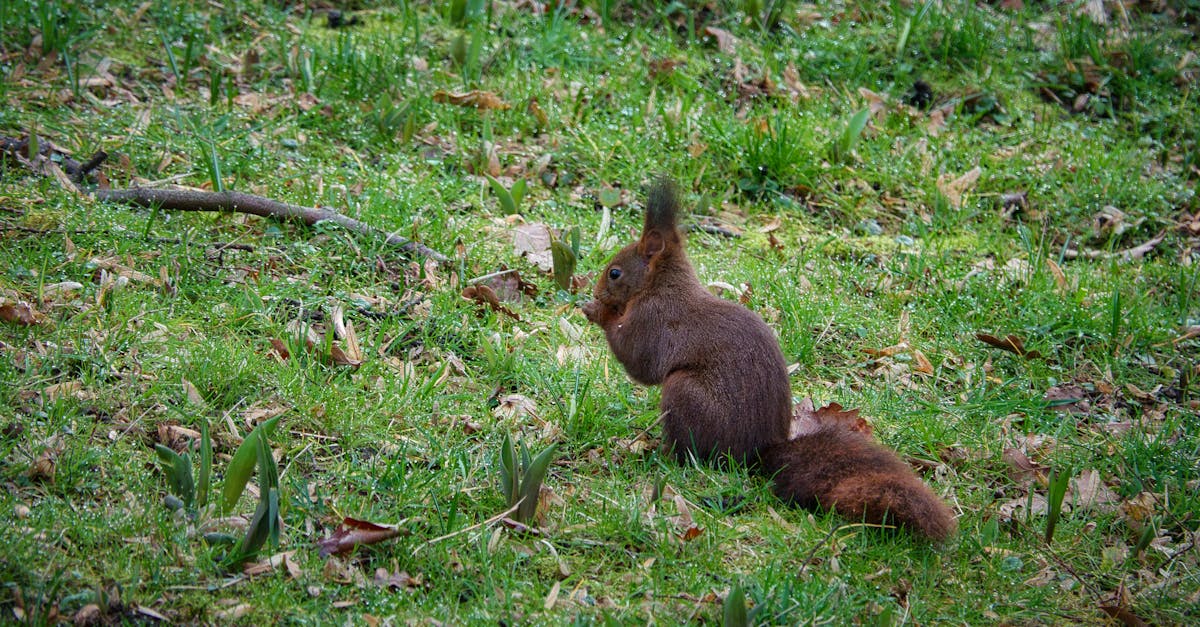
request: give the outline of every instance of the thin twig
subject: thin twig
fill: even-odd
[[[475,530],[492,524],[508,516],[517,510],[524,498],[523,496],[518,502],[508,509],[484,521],[457,531],[434,538],[421,545],[417,546],[413,551],[411,555],[415,556],[424,548],[434,544]]]
[[[255,195],[232,191],[212,192],[193,190],[134,188],[119,190],[106,189],[88,190],[83,187],[88,173],[98,167],[108,156],[101,150],[84,164],[69,157],[48,141],[39,142],[38,155],[30,155],[27,160],[23,154],[28,152],[29,140],[0,136],[0,154],[10,156],[35,172],[41,171],[33,162],[39,158],[48,159],[56,153],[61,160],[61,169],[66,173],[68,181],[60,179],[61,184],[74,186],[73,191],[91,195],[99,200],[150,208],[156,207],[168,210],[185,211],[232,211],[283,220],[296,219],[310,226],[321,221],[332,221],[353,232],[382,238],[386,244],[398,247],[405,253],[427,257],[443,263],[449,260],[446,256],[423,245],[393,233],[386,233],[365,223],[327,208],[308,207],[281,202]]]
[[[445,256],[423,245],[394,234],[385,234],[377,229],[353,218],[326,208],[310,207],[281,202],[256,195],[233,191],[216,192],[170,189],[151,189],[139,187],[121,190],[96,190],[93,195],[99,200],[145,207],[158,207],[165,210],[186,211],[229,211],[279,219],[296,219],[310,226],[321,221],[333,222],[352,232],[371,235],[382,235],[387,244],[397,246],[403,251],[428,257],[440,262],[448,261]]]
[[[509,274],[516,273],[517,269],[506,269],[487,274],[471,279],[466,282],[469,285],[473,285],[490,279]]]

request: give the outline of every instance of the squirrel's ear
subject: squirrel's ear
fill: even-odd
[[[655,230],[651,230],[645,232],[639,242],[639,251],[643,257],[649,258],[657,255],[661,253],[665,247],[665,240],[662,232]]]

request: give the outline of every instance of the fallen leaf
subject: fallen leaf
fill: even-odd
[[[962,175],[952,180],[948,179],[948,174],[940,175],[937,181],[937,187],[955,209],[961,208],[964,194],[975,186],[982,173],[982,169],[977,166]]]
[[[865,418],[860,417],[858,409],[846,410],[838,403],[831,403],[819,409],[814,409],[814,404],[811,398],[806,397],[794,406],[789,433],[789,439],[794,439],[803,435],[809,435],[817,432],[828,426],[833,426],[859,432],[869,436],[872,432],[872,428]]]
[[[290,352],[288,349],[286,344],[279,338],[270,338],[269,342],[272,346],[272,350],[268,353],[274,355],[281,361],[287,361],[290,357]]]
[[[69,381],[48,386],[41,391],[41,397],[44,402],[52,402],[60,398],[70,397],[79,400],[89,400],[95,397],[93,394],[84,390],[82,381]]]
[[[487,285],[482,284],[478,285],[470,285],[463,289],[461,297],[467,300],[472,301],[480,305],[488,306],[494,311],[507,315],[519,321],[520,317],[514,312],[502,304],[492,288]]]
[[[195,385],[185,378],[182,378],[181,382],[185,392],[188,402],[202,408],[205,406],[205,401]]]
[[[23,301],[12,301],[6,298],[0,297],[0,319],[8,323],[23,326],[29,326],[39,324],[45,317],[28,303]]]
[[[245,603],[239,603],[228,609],[215,612],[214,616],[221,622],[230,623],[234,622],[250,613],[254,609],[252,605]]]
[[[534,297],[538,291],[535,285],[524,280],[518,270],[505,268],[500,271],[476,280],[472,280],[469,284],[484,284],[491,288],[500,301],[507,302],[520,302],[523,296]]]
[[[544,272],[550,272],[553,268],[553,260],[551,250],[552,237],[548,226],[540,223],[529,223],[516,226],[513,230],[513,238],[514,252],[518,255],[524,257]]]
[[[976,338],[981,341],[991,346],[1014,353],[1027,359],[1041,358],[1039,351],[1027,351],[1024,346],[1022,340],[1017,336],[1010,334],[1003,339],[984,333],[976,333]]]
[[[134,269],[122,263],[114,257],[95,257],[89,261],[98,267],[125,279],[133,281],[158,285],[158,279]]]
[[[707,26],[703,30],[703,34],[713,38],[718,48],[722,53],[729,54],[733,54],[736,52],[735,47],[737,40],[730,32],[716,27]]]
[[[287,574],[289,579],[297,579],[303,575],[303,571],[294,559],[295,549],[273,555],[258,562],[243,565],[243,574],[250,576],[256,576],[282,568]]]
[[[382,525],[347,517],[345,517],[339,526],[330,537],[318,541],[320,558],[349,552],[359,545],[368,545],[378,543],[400,535],[403,531],[397,526]]]
[[[897,344],[880,349],[863,349],[865,353],[874,357],[888,357],[909,352],[910,348],[906,342],[902,342]]]
[[[998,513],[1001,521],[1006,522],[1012,522],[1024,509],[1029,508],[1029,515],[1040,516],[1045,515],[1049,508],[1047,500],[1045,496],[1039,493],[1035,493],[1029,496],[1020,496],[1004,503],[999,506]],[[1070,508],[1064,503],[1064,511]],[[1024,514],[1019,515],[1023,518]]]
[[[400,589],[415,588],[421,585],[420,579],[409,575],[406,571],[398,571],[390,572],[385,568],[381,567],[376,569],[373,582],[380,587],[396,589]]]
[[[537,410],[536,403],[531,399],[525,396],[518,394],[511,394],[500,398],[497,407],[493,409],[493,415],[499,418],[506,419],[519,419],[525,416],[537,417]]]
[[[923,353],[919,350],[913,349],[911,353],[914,363],[914,372],[928,375],[932,375],[934,372],[933,365]]]
[[[1096,470],[1088,469],[1082,471],[1070,480],[1070,492],[1073,506],[1078,509],[1095,509],[1102,512],[1110,512],[1115,510],[1121,498],[1105,484]]]
[[[483,110],[506,110],[512,107],[493,92],[475,90],[464,93],[454,93],[443,90],[437,90],[433,95],[434,102],[451,104],[464,107],[472,107]]]
[[[1044,397],[1048,404],[1049,408],[1073,414],[1085,414],[1091,410],[1085,390],[1079,385],[1072,383],[1067,383],[1054,386],[1047,390]]]
[[[1136,615],[1130,610],[1123,607],[1108,605],[1101,605],[1099,608],[1112,618],[1118,621],[1125,627],[1148,627],[1148,623]]]
[[[1040,484],[1044,484],[1046,480],[1044,472],[1048,467],[1033,462],[1022,450],[1012,447],[1008,447],[1003,451],[1002,458],[1011,468],[1010,476],[1017,485],[1028,485],[1036,481]]]

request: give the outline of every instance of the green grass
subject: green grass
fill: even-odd
[[[153,182],[245,191],[299,204],[325,205],[448,254],[441,267],[406,258],[371,237],[250,217],[143,211],[82,199],[10,160],[0,163],[0,297],[30,302],[46,319],[36,326],[0,325],[0,514],[7,524],[0,561],[0,612],[6,620],[59,623],[93,603],[108,620],[138,620],[149,609],[177,622],[328,623],[426,619],[450,623],[719,622],[728,590],[741,586],[754,623],[1099,623],[1104,605],[1121,605],[1154,624],[1184,623],[1198,610],[1199,340],[1183,334],[1200,323],[1200,239],[1189,227],[1200,210],[1194,6],[1171,2],[1173,14],[1131,8],[1101,27],[1063,7],[1032,3],[1018,11],[960,2],[834,4],[585,2],[541,15],[508,3],[351,3],[362,24],[332,31],[316,5],[254,2],[26,2],[0,4],[0,136],[35,134],[83,158],[106,149],[105,176],[117,188]],[[520,220],[581,231],[578,272],[594,272],[639,228],[643,186],[660,172],[680,180],[689,206],[745,231],[736,240],[694,229],[687,243],[701,280],[750,288],[750,305],[778,331],[796,395],[861,409],[882,441],[913,461],[960,515],[958,539],[941,549],[777,502],[767,482],[744,470],[686,466],[628,443],[655,422],[658,392],[633,385],[578,309],[591,287],[570,294],[512,250],[513,222],[492,189],[527,179]],[[152,449],[166,426],[212,424],[217,472],[266,411],[283,415],[272,444],[280,465],[283,550],[299,568],[244,577],[222,571],[200,537],[214,512],[191,519],[166,507],[167,480]],[[1006,505],[1048,492],[1045,483],[1023,483],[1005,458],[1016,447],[1044,470],[1096,471],[1119,500],[1110,508],[1064,508],[1048,547],[1044,512],[1003,514]],[[535,453],[556,444],[535,536],[485,522],[507,508],[496,459],[509,435]],[[330,364],[289,337],[289,322],[328,325],[337,305],[353,324],[365,358],[357,369]],[[514,267],[538,294],[507,305],[521,320],[480,309],[459,295],[470,279]],[[320,559],[316,545],[345,517],[402,525],[403,535],[343,557]],[[492,91],[511,107],[485,111],[440,102],[434,92]],[[1090,408],[1080,415],[1055,411],[1044,394],[1066,383],[1082,385]],[[1042,358],[1025,359],[975,340],[975,333],[1016,334]],[[674,498],[649,502],[654,491],[683,496],[700,535],[682,542]],[[400,590],[374,584],[376,570],[405,571],[420,583]],[[504,413],[501,401],[514,393],[533,401],[536,415]],[[1166,238],[1143,259],[1110,258],[1161,234]],[[919,78],[935,95],[923,110],[905,104]],[[102,284],[116,262],[149,276]],[[883,97],[862,133],[846,133],[852,118]],[[1156,540],[1138,554],[1142,514],[1154,520]],[[720,50],[705,28],[733,33],[732,50]],[[1024,209],[1004,210],[1001,195],[1025,193]],[[951,183],[978,166],[982,175],[964,191]],[[275,359],[271,339],[288,342],[291,359]],[[910,348],[887,358],[867,353],[905,342]],[[1121,211],[1119,224],[1095,220],[1109,206]],[[251,516],[255,498],[245,495],[235,513]],[[933,372],[918,374],[918,350]],[[189,402],[185,379],[204,401]]]

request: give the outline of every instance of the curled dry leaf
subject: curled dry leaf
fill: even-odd
[[[925,355],[919,350],[914,349],[911,353],[914,363],[913,371],[921,374],[932,375],[934,372],[933,365]]]
[[[400,535],[403,531],[397,526],[383,525],[346,517],[330,537],[318,541],[319,553],[321,557],[346,553],[361,545],[368,545],[378,543]]]
[[[805,397],[793,409],[792,421],[789,434],[789,439],[794,439],[799,436],[813,434],[828,426],[833,426],[859,432],[869,436],[872,432],[872,428],[866,419],[861,417],[858,409],[846,410],[838,403],[831,403],[819,409],[814,409],[814,404],[811,398]]]
[[[480,284],[488,286],[496,295],[499,300],[505,302],[520,302],[523,296],[533,297],[537,295],[537,287],[533,284],[526,281],[522,278],[518,270],[503,268],[502,270],[468,282],[472,285]]]
[[[937,179],[937,187],[955,209],[961,208],[964,194],[975,186],[982,173],[981,167],[977,166],[951,181],[948,174],[944,174]]]
[[[517,255],[522,256],[535,265],[543,272],[550,272],[553,268],[553,259],[551,249],[552,239],[549,227],[541,222],[517,225],[513,230],[513,239],[514,251]]]
[[[91,263],[117,276],[133,281],[158,285],[158,279],[134,269],[122,263],[114,257],[95,257],[90,260]]]
[[[287,361],[290,357],[290,352],[288,349],[286,344],[279,338],[270,338],[269,341],[272,347],[268,354],[273,355],[280,361]]]
[[[22,301],[14,301],[0,296],[0,320],[11,324],[15,324],[21,326],[28,326],[40,324],[44,320],[44,315],[32,307],[29,303]]]
[[[727,54],[735,54],[736,50],[737,39],[728,31],[716,27],[708,26],[703,29],[703,34],[712,38],[715,42],[720,52]]]
[[[1091,408],[1087,398],[1087,393],[1081,386],[1073,383],[1069,383],[1054,386],[1047,390],[1044,397],[1050,408],[1073,414],[1087,414]]]
[[[494,291],[487,285],[480,284],[467,286],[461,293],[462,298],[474,302],[479,305],[489,307],[494,311],[507,315],[512,318],[519,321],[520,317],[514,312],[502,304]]]
[[[1033,462],[1022,450],[1012,447],[1007,447],[1002,454],[1003,460],[1009,465],[1011,478],[1019,485],[1028,485],[1036,481],[1040,484],[1045,484],[1046,480],[1045,473],[1047,467]]]
[[[888,357],[909,352],[910,346],[905,342],[900,342],[900,343],[880,349],[870,349],[872,348],[863,349],[867,354],[873,357]]]
[[[1010,334],[1004,338],[1000,338],[986,333],[976,333],[976,338],[981,341],[991,346],[1007,351],[1012,352],[1027,359],[1041,358],[1039,351],[1027,351],[1024,346],[1022,340],[1017,336]]]
[[[84,390],[82,381],[70,381],[66,382],[49,385],[41,391],[41,397],[44,402],[52,402],[60,398],[65,398],[69,397],[78,400],[90,400],[94,398],[95,394]]]
[[[497,407],[493,411],[493,415],[499,418],[506,419],[519,419],[527,415],[537,418],[537,410],[536,403],[531,399],[525,396],[517,394],[510,394],[499,399]]]
[[[1077,509],[1093,509],[1103,512],[1111,512],[1117,508],[1121,498],[1107,486],[1101,479],[1098,471],[1091,469],[1082,471],[1070,480],[1070,493],[1073,505]]]
[[[1025,515],[1024,510],[1029,509],[1029,515],[1042,516],[1046,514],[1049,508],[1048,502],[1045,496],[1039,493],[1035,493],[1031,495],[1018,497],[999,505],[998,514],[1002,522],[1011,522],[1015,519],[1024,519]],[[1064,502],[1063,507],[1064,512],[1069,510],[1069,506]]]
[[[419,587],[422,583],[420,577],[414,577],[409,575],[406,571],[398,570],[390,572],[385,568],[380,567],[376,569],[373,581],[377,586],[399,590]]]
[[[512,107],[498,96],[491,92],[478,90],[462,93],[454,93],[443,90],[436,90],[433,96],[434,101],[440,103],[447,103],[463,107],[472,107],[482,110],[506,110]]]

